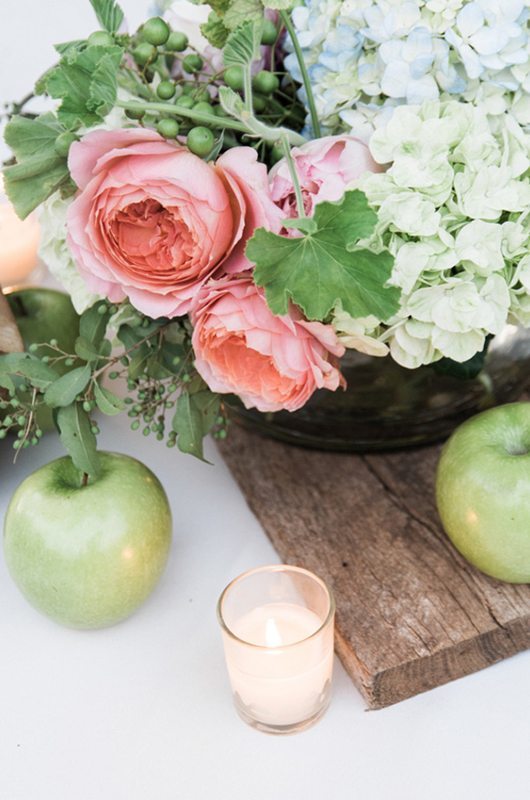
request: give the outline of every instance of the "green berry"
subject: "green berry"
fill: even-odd
[[[103,303],[98,306],[97,313],[102,316],[103,315],[107,312],[107,306]]]
[[[38,350],[38,346],[36,343],[32,343],[29,347],[29,351],[30,353],[34,353]]]
[[[191,54],[187,55],[182,62],[182,67],[184,71],[190,74],[200,72],[202,68],[204,63],[202,58],[197,54]]]
[[[194,101],[190,96],[186,94],[178,98],[176,107],[178,111],[178,107],[185,108],[189,109],[193,107]]]
[[[217,105],[215,106],[214,106],[213,110],[216,116],[221,117],[226,117],[228,116],[226,112],[221,105]]]
[[[98,435],[100,432],[100,430],[98,426],[97,425],[93,425],[92,427],[91,425],[91,431],[94,435]]]
[[[135,109],[126,109],[125,114],[129,119],[136,120],[142,119],[145,113],[143,109],[133,110]]]
[[[70,357],[65,359],[65,366],[69,367],[73,365],[74,363],[74,359]]]
[[[6,416],[4,419],[4,424],[6,427],[10,427],[13,423],[13,420],[11,416]]]
[[[157,125],[157,129],[159,134],[164,137],[169,139],[176,138],[179,132],[179,124],[175,119],[171,118],[164,119],[160,119]]]
[[[49,343],[52,348],[57,348],[58,344],[58,340],[54,338],[52,339],[51,339]]]
[[[280,81],[276,75],[266,70],[262,70],[254,77],[252,83],[255,90],[263,94],[268,95],[278,90],[280,85]]]
[[[5,429],[0,429],[0,440],[2,440],[6,437],[7,433]]]
[[[168,39],[166,43],[166,47],[168,51],[173,52],[181,52],[185,50],[188,46],[188,37],[183,33],[178,31],[174,31],[170,33],[170,34]]]
[[[25,433],[23,430],[19,430],[17,434],[18,439],[22,439],[24,437]]]
[[[269,46],[275,44],[278,36],[278,31],[276,26],[270,19],[265,19],[263,25],[261,40],[261,44]]]
[[[167,80],[161,81],[156,90],[158,97],[163,100],[168,100],[172,99],[175,94],[176,90],[176,86],[174,82]]]
[[[236,91],[241,91],[244,87],[244,82],[243,71],[242,67],[238,66],[231,66],[226,69],[224,73],[224,81],[228,87]]]
[[[23,426],[25,423],[25,417],[21,415],[17,419],[17,423],[19,426]]]
[[[18,450],[21,446],[22,442],[19,440],[15,440],[13,443],[13,449]]]
[[[214,146],[215,141],[213,133],[207,128],[203,126],[198,126],[191,129],[188,134],[187,141],[187,145],[191,152],[198,156],[203,157],[207,156],[210,153]]]
[[[262,95],[258,94],[253,94],[253,105],[255,110],[259,113],[263,112],[266,108],[267,102],[266,98]]]
[[[199,113],[204,114],[213,115],[213,109],[209,102],[202,101],[197,103],[193,106],[193,110]]]
[[[88,401],[84,401],[83,404],[83,410],[88,413],[92,410],[92,406],[90,402]]]
[[[153,45],[147,42],[142,42],[133,50],[133,58],[138,65],[142,67],[153,61],[157,56],[157,50]]]
[[[110,33],[106,31],[100,30],[92,33],[88,38],[88,45],[91,46],[109,47],[114,44],[114,40]]]
[[[134,420],[131,425],[131,429],[134,431],[138,430],[140,425],[140,421],[138,420]]]
[[[70,147],[77,140],[77,136],[70,132],[63,132],[57,136],[54,145],[55,152],[61,157],[67,157]]]
[[[142,38],[151,45],[158,47],[167,43],[170,35],[170,29],[167,23],[160,17],[151,17],[143,26],[141,32]]]

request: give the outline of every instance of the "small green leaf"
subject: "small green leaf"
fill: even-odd
[[[207,389],[200,391],[193,395],[194,402],[201,414],[202,422],[202,436],[207,435],[215,425],[220,412],[220,396]]]
[[[248,21],[262,21],[263,17],[264,7],[260,0],[230,0],[228,7],[223,17],[224,23],[229,30],[234,30]]]
[[[99,22],[103,28],[111,33],[115,33],[119,30],[124,18],[124,14],[120,6],[113,0],[90,0],[92,6]]]
[[[194,401],[193,395],[190,395],[187,391],[183,391],[178,399],[175,413],[172,420],[172,428],[178,435],[177,443],[180,450],[184,453],[191,454],[204,461],[203,446],[203,424],[202,415],[200,410]]]
[[[70,179],[66,160],[58,155],[55,150],[55,140],[64,129],[52,114],[46,114],[36,119],[14,116],[7,125],[5,131],[5,141],[13,151],[17,159],[17,164],[5,168],[4,173],[6,193],[13,204],[18,215],[23,219]]]
[[[111,416],[118,414],[125,409],[125,405],[123,400],[105,388],[96,383],[94,384],[94,396],[98,407],[102,413]]]
[[[108,307],[97,301],[96,303],[81,314],[80,321],[80,336],[95,348],[99,347],[105,335],[110,317],[110,312]],[[100,309],[104,309],[104,313],[100,313]]]
[[[64,407],[72,404],[79,394],[83,392],[89,382],[91,375],[91,369],[89,364],[84,367],[79,367],[72,370],[59,378],[48,387],[44,394],[44,400],[47,405],[51,407]]]
[[[59,408],[56,417],[56,421],[61,440],[77,469],[93,478],[97,478],[100,470],[96,439],[88,416],[79,402]]]
[[[200,30],[202,34],[207,40],[211,46],[222,49],[225,45],[230,32],[219,15],[212,11],[209,15],[207,22],[200,26]]]
[[[98,361],[101,356],[99,350],[94,347],[90,341],[81,336],[76,339],[75,346],[75,352],[83,360],[90,362]]]
[[[233,66],[237,66],[246,67],[258,58],[260,53],[260,44],[262,25],[262,18],[260,14],[259,19],[253,20],[245,16],[246,21],[234,30],[229,36],[223,51],[223,59],[226,67]]]
[[[86,40],[72,40],[67,42],[55,44],[54,48],[58,54],[62,56],[70,52],[77,52],[87,45]]]
[[[124,52],[120,46],[103,47],[99,46],[89,46],[83,50],[73,53],[67,51],[58,66],[54,68],[47,78],[46,83],[47,92],[53,97],[62,101],[57,113],[59,119],[68,129],[74,129],[82,125],[89,127],[100,123],[112,107],[116,99],[117,87],[116,74]]]
[[[0,373],[4,375],[20,375],[26,379],[36,388],[41,390],[45,389],[58,379],[59,375],[54,369],[40,360],[24,353],[14,353],[0,356]]]
[[[393,264],[393,257],[387,252],[376,254],[356,247],[360,239],[370,236],[376,221],[376,214],[369,208],[365,195],[357,190],[346,192],[340,202],[322,202],[316,206],[313,218],[317,226],[316,232],[290,239],[259,228],[247,245],[246,254],[256,266],[253,275],[256,284],[264,288],[269,306],[274,314],[286,314],[291,301],[300,307],[308,319],[324,321],[338,301],[353,318],[373,315],[384,321],[398,310],[400,293],[397,288],[387,286]]]

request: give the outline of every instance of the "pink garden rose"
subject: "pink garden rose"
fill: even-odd
[[[282,214],[270,198],[265,166],[257,162],[256,151],[247,147],[233,148],[212,165],[191,153],[186,147],[169,142],[153,131],[139,128],[111,131],[101,130],[90,133],[71,146],[69,158],[70,171],[80,190],[68,211],[68,242],[80,272],[91,290],[115,302],[128,298],[137,309],[151,317],[174,317],[188,313],[200,286],[211,277],[247,269],[250,265],[244,254],[244,245],[257,225],[278,232]]]
[[[338,201],[347,189],[354,188],[357,181],[363,173],[381,171],[382,167],[372,159],[367,145],[352,136],[339,135],[325,137],[311,141],[291,150],[303,194],[305,213],[312,217],[315,205],[323,201]],[[272,198],[282,211],[284,218],[298,217],[294,190],[286,160],[282,159],[272,169],[269,176]],[[299,235],[295,231],[289,230],[287,235]]]
[[[191,315],[194,331],[192,341],[196,360],[194,365],[213,392],[238,394],[247,408],[254,407],[263,412],[283,410],[294,411],[302,407],[318,388],[335,390],[344,382],[335,360],[345,353],[331,326],[305,320],[294,306],[286,316],[274,316],[268,307],[262,290],[253,283],[251,276],[247,274],[210,282],[202,288]]]

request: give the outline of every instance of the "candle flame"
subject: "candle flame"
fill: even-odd
[[[266,646],[271,647],[277,647],[282,645],[282,638],[281,636],[274,618],[268,618],[266,622],[265,633],[265,640]]]

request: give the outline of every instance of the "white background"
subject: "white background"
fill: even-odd
[[[0,557],[0,800],[318,800],[527,800],[530,796],[530,651],[480,673],[382,711],[365,712],[363,700],[337,664],[334,699],[326,717],[313,730],[288,738],[273,738],[246,728],[232,709],[215,614],[216,598],[228,580],[248,568],[278,559],[213,447],[209,451],[215,467],[203,465],[129,431],[125,418],[104,425],[101,446],[138,456],[158,474],[168,491],[174,514],[174,544],[168,569],[153,596],[132,619],[112,629],[87,633],[65,630],[36,613],[17,592]],[[21,96],[53,59],[52,42],[81,37],[94,26],[89,0],[0,0],[0,101]],[[10,462],[12,452],[4,443],[0,448],[0,515],[16,485],[35,467],[63,453],[53,436],[37,449],[25,452],[14,469]],[[132,26],[139,22],[147,3],[142,0],[123,0]]]

